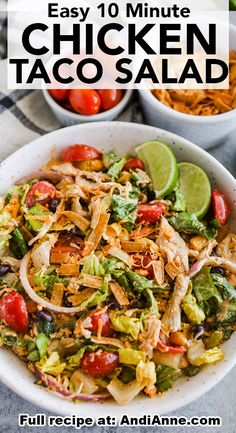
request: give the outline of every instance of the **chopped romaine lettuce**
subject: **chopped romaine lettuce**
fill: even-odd
[[[199,221],[195,214],[191,214],[186,212],[181,212],[177,214],[168,218],[168,221],[176,231],[180,232],[184,232],[190,234],[199,234],[207,238],[208,239],[214,239],[218,231],[211,226],[206,226],[203,222]]]
[[[189,356],[189,350],[188,353],[188,357],[189,361],[193,366],[197,366],[198,367],[204,364],[210,364],[224,359],[224,355],[221,349],[217,347],[207,350],[206,349],[203,353],[198,356],[194,358]]]
[[[183,372],[185,376],[189,377],[193,377],[194,376],[200,372],[200,367],[189,365],[183,369],[182,368],[182,372]]]
[[[156,369],[156,387],[158,392],[162,392],[166,391],[170,388],[171,388],[173,384],[181,375],[181,370],[163,365],[158,365]]]
[[[216,316],[217,322],[221,324],[230,323],[235,323],[236,321],[236,301],[235,299],[231,301],[229,300],[224,300],[218,307]]]
[[[40,355],[40,359],[44,358],[46,356],[47,350],[48,345],[50,340],[49,340],[48,336],[43,333],[39,333],[41,334],[38,334],[35,340],[36,344],[37,347]]]
[[[137,365],[140,361],[144,361],[144,363],[146,359],[146,355],[142,351],[126,348],[124,349],[119,349],[119,362],[124,364]]]
[[[7,248],[10,239],[10,235],[7,235],[1,236],[1,230],[0,232],[0,250],[3,250],[6,246]]]
[[[236,299],[236,291],[234,287],[228,282],[226,278],[225,278],[219,274],[215,273],[212,273],[211,276],[212,280],[215,285],[219,290],[221,293],[223,298],[226,299]]]
[[[210,300],[208,299],[212,298],[212,297],[216,299],[218,303],[222,302],[223,299],[215,286],[211,275],[210,272],[210,268],[205,268],[195,276],[192,280],[193,286],[193,290],[198,301],[198,302]]]
[[[97,256],[93,252],[87,257],[82,268],[81,273],[87,274],[95,276],[101,276],[101,277],[105,275],[105,272],[102,265],[101,265]]]
[[[105,168],[108,168],[112,166],[112,165],[120,160],[120,157],[119,157],[114,149],[112,149],[112,150],[103,154],[103,161]]]
[[[44,359],[40,361],[37,365],[41,371],[42,370],[45,373],[47,373],[55,376],[61,373],[62,373],[66,366],[66,363],[61,363],[59,354],[57,353],[59,352],[52,352],[50,356],[45,360]]]
[[[114,182],[117,179],[124,166],[126,162],[126,160],[125,158],[121,158],[118,162],[113,163],[110,167],[107,173],[112,179]]]
[[[205,346],[207,349],[211,349],[215,347],[220,345],[223,339],[223,332],[217,330],[213,332],[208,338],[204,339]]]
[[[138,199],[137,197],[130,197],[128,198],[120,196],[121,195],[114,194],[112,198],[112,204],[113,216],[116,221],[120,221],[121,220],[134,224],[136,220],[137,216],[137,210],[136,212],[137,207]]]
[[[184,297],[182,304],[182,307],[190,323],[197,324],[201,323],[205,318],[205,316],[204,312],[198,304],[197,305],[196,298],[191,294],[189,294]]]
[[[177,184],[170,196],[169,196],[166,198],[172,202],[171,209],[172,210],[179,212],[183,212],[186,210],[186,206],[184,198],[179,188],[179,184]]]
[[[35,205],[28,209],[26,214],[39,216],[48,215],[52,215],[52,213],[44,209],[39,205]],[[31,218],[28,222],[33,231],[38,232],[41,228],[43,224],[40,220],[31,220]]]
[[[154,385],[156,382],[156,368],[154,362],[152,361],[145,362],[141,360],[138,364],[136,368],[136,378],[138,385],[139,385],[144,388],[144,387],[148,387]]]
[[[142,328],[142,323],[140,319],[136,318],[129,317],[125,315],[118,312],[116,313],[111,313],[110,316],[111,321],[113,326],[116,331],[121,332],[128,334],[130,334],[133,338],[133,339],[137,340],[139,334]]]
[[[71,356],[67,358],[68,363],[70,367],[78,367],[80,364],[80,362],[87,348],[87,346],[83,346],[85,347],[80,348],[78,352],[74,355]]]
[[[106,300],[109,295],[108,279],[105,277],[103,282],[103,286],[101,290],[98,290],[93,293],[88,299],[81,303],[81,307],[86,307],[91,308],[89,307],[97,306],[106,301]]]
[[[108,391],[119,405],[126,405],[130,403],[139,393],[143,388],[142,386],[138,385],[137,381],[135,380],[132,381],[127,384],[124,384],[120,379],[116,378],[111,381],[107,387]]]
[[[9,242],[9,245],[12,252],[16,258],[20,259],[24,257],[28,250],[27,244],[21,232],[17,227],[11,234],[11,238]]]

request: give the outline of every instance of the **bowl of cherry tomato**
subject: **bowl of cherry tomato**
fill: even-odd
[[[112,120],[118,117],[118,116],[125,108],[129,102],[132,94],[132,90],[110,89],[94,90],[96,89],[43,89],[43,93],[47,103],[60,123],[64,126],[69,126],[87,122]]]

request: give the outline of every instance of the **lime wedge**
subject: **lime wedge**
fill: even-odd
[[[187,212],[193,213],[200,219],[204,217],[208,210],[210,205],[211,195],[211,186],[208,177],[204,171],[200,167],[188,162],[183,162],[178,165],[179,169],[179,183],[180,191],[184,198]]]
[[[139,158],[143,160],[147,172],[150,176],[152,180],[154,188],[157,194],[157,198],[160,198],[171,193],[175,187],[177,182],[178,176],[178,167],[177,162],[175,156],[169,147],[169,146],[160,141],[154,140],[143,143],[136,147],[136,152]]]

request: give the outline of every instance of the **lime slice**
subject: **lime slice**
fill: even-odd
[[[157,198],[160,198],[171,193],[175,187],[177,182],[178,176],[178,167],[177,162],[175,156],[169,147],[169,146],[160,141],[154,140],[143,143],[135,148],[136,152],[139,158],[143,160],[147,172],[150,176],[152,180],[154,189],[155,189],[157,194]]]
[[[178,165],[179,169],[179,183],[180,191],[184,198],[187,212],[193,213],[200,219],[204,217],[208,210],[210,205],[211,195],[211,186],[208,177],[204,171],[200,167],[188,162],[183,162]]]

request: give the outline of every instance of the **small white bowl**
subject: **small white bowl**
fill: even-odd
[[[221,144],[236,127],[236,108],[228,112],[221,114],[209,116],[198,116],[186,114],[175,110],[166,106],[153,96],[153,95],[149,89],[139,90],[140,103],[142,107],[145,121],[148,125],[159,127],[168,130],[184,137],[194,142],[204,149],[208,149]],[[236,50],[236,26],[231,24],[229,29],[230,37],[230,49]]]
[[[61,106],[54,100],[50,94],[47,89],[43,89],[43,94],[45,99],[48,104],[61,125],[66,126],[70,126],[89,122],[100,121],[110,121],[116,119],[121,113],[125,108],[129,102],[133,92],[132,90],[126,90],[120,102],[114,107],[106,111],[93,115],[81,115],[77,113],[69,111]]]
[[[199,147],[183,138],[166,131],[145,125],[126,122],[94,122],[60,129],[49,134],[42,136],[21,148],[0,164],[0,194],[4,193],[7,188],[19,179],[31,173],[47,162],[52,156],[52,152],[59,156],[66,146],[77,143],[84,143],[94,146],[103,151],[107,151],[113,148],[122,155],[127,153],[133,154],[135,146],[143,142],[156,139],[166,142],[171,148],[179,161],[186,161],[200,165],[207,173],[211,181],[212,186],[217,188],[225,194],[230,200],[231,207],[230,224],[232,230],[236,232],[236,181],[230,173],[214,158]],[[200,397],[224,377],[236,363],[236,332],[234,332],[230,339],[222,345],[225,356],[224,361],[203,368],[200,373],[189,380],[183,377],[167,392],[160,399],[156,396],[150,399],[142,394],[127,406],[123,407],[111,400],[103,403],[75,404],[48,391],[43,387],[34,384],[35,378],[22,362],[9,350],[0,347],[0,380],[15,392],[32,403],[46,410],[63,415],[69,415],[101,417],[110,414],[119,418],[124,414],[134,417],[138,417],[144,414],[159,415],[173,411]]]

